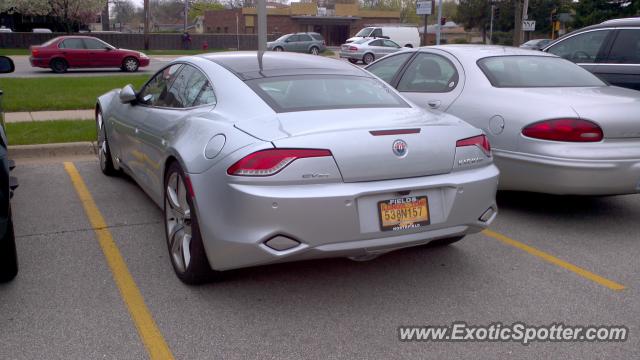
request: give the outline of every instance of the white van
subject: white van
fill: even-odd
[[[390,25],[382,25],[380,26],[372,26],[366,27],[359,31],[354,37],[347,39],[346,44],[363,38],[387,38],[404,47],[409,47],[416,48],[420,46],[420,35],[416,26]]]

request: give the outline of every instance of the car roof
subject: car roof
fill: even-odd
[[[536,56],[545,56],[556,57],[555,55],[538,51],[509,46],[487,45],[454,44],[450,45],[446,45],[423,47],[418,49],[430,49],[428,48],[438,49],[450,53],[458,58],[472,61],[476,61],[483,58],[495,56],[531,55]]]
[[[321,56],[282,52],[265,52],[262,58],[262,70],[258,60],[258,52],[254,51],[246,51],[244,52],[232,52],[205,54],[196,56],[211,61],[225,68],[243,80],[247,80],[277,76],[322,74],[323,75],[336,75],[369,76],[365,71],[349,63]]]

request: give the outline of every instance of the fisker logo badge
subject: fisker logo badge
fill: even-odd
[[[394,141],[392,145],[392,149],[394,154],[399,157],[403,157],[407,155],[408,151],[407,143],[404,141],[399,139]]]

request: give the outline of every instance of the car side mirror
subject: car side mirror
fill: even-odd
[[[105,46],[105,50],[110,51],[113,49],[110,47]]]
[[[9,73],[14,72],[15,68],[14,62],[11,58],[4,56],[0,56],[0,73]]]
[[[129,84],[127,85],[121,89],[119,96],[120,101],[124,104],[131,103],[135,102],[137,99],[137,95],[135,91],[132,86],[132,85]]]

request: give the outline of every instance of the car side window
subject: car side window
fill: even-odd
[[[390,56],[376,62],[366,69],[379,77],[387,83],[391,83],[395,75],[409,58],[410,58],[413,53],[409,52]]]
[[[613,44],[607,60],[608,63],[631,64],[640,64],[640,29],[619,29],[619,32]]]
[[[170,87],[176,76],[180,71],[183,65],[181,64],[175,64],[165,68],[156,74],[144,87],[140,92],[139,97],[142,104],[153,106],[166,106],[167,95]]]
[[[442,93],[452,91],[456,86],[459,78],[458,73],[453,64],[449,60],[442,56],[430,53],[420,53],[409,65],[398,85],[397,89],[402,92],[429,92]]]
[[[374,40],[369,43],[369,46],[383,46],[383,44],[382,40]]]
[[[381,37],[383,36],[382,31],[382,29],[378,28],[376,28],[370,35],[370,37]]]
[[[312,41],[312,40],[311,36],[304,34],[300,35],[299,36],[299,40],[297,41]]]
[[[60,43],[59,48],[72,49],[85,49],[82,39],[74,38],[69,38],[71,39],[66,39]]]
[[[215,97],[212,87],[207,78],[201,71],[194,67],[186,64],[183,69],[179,72],[172,83],[165,99],[165,106],[175,108],[185,108],[202,105],[215,103]]]
[[[577,63],[592,63],[596,61],[598,54],[611,30],[596,30],[575,35],[560,42],[550,47],[547,51],[551,53]]]
[[[100,41],[93,39],[83,39],[86,48],[89,49],[95,50],[96,49],[104,49],[108,46],[106,44]]]
[[[299,36],[297,35],[293,35],[288,38],[287,38],[286,42],[295,42],[299,41]]]
[[[384,40],[383,42],[385,47],[399,48],[400,46],[396,43],[390,40]]]

